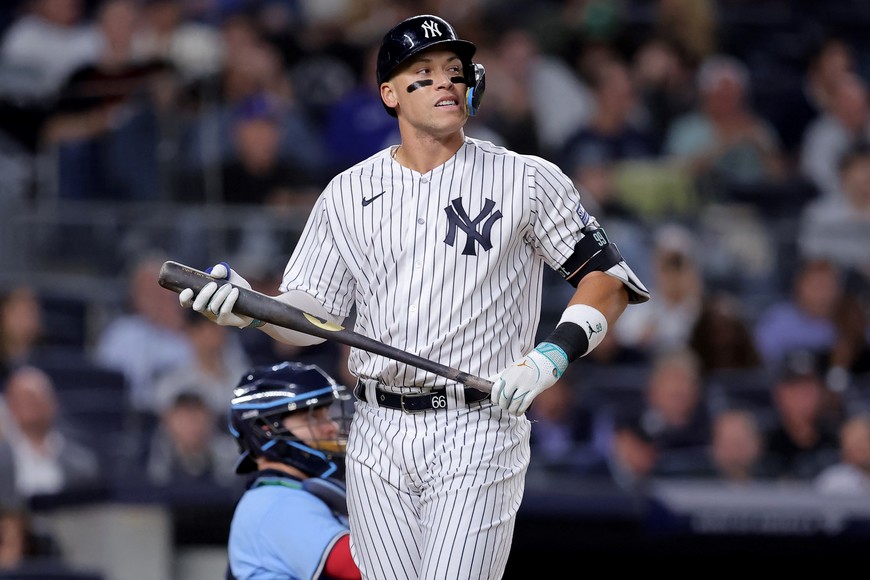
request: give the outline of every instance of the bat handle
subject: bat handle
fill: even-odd
[[[465,373],[462,373],[463,376],[458,377],[459,381],[467,386],[487,393],[492,391],[493,386],[493,382],[483,378]]]

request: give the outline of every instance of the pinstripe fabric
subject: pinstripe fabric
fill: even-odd
[[[524,479],[529,460],[529,421],[523,416],[513,416],[497,406],[487,405],[475,408],[412,414],[358,402],[348,450],[347,478],[357,490],[356,500],[349,503],[353,553],[365,577],[394,579],[439,578],[501,578],[507,562],[516,515],[524,489]]]
[[[519,155],[488,143],[466,138],[466,142],[448,162],[424,175],[401,167],[384,151],[336,176],[320,197],[286,269],[281,290],[300,289],[312,294],[333,314],[343,319],[357,304],[356,331],[380,341],[479,376],[492,376],[532,348],[539,320],[543,266],[560,267],[572,253],[582,227],[592,219],[581,207],[579,194],[557,167],[539,158]],[[448,379],[369,353],[353,349],[350,360],[351,370],[359,376],[376,378],[389,387],[430,387],[447,385]],[[444,242],[448,229],[447,207],[456,198],[471,217],[478,215],[489,198],[502,215],[490,230],[492,248],[486,252],[476,243],[476,255],[462,255],[467,235],[460,230],[452,247]],[[362,201],[383,193],[364,207]]]
[[[336,176],[321,195],[285,270],[281,291],[300,289],[316,297],[337,319],[346,317],[355,305],[357,332],[433,360],[484,377],[493,376],[533,347],[540,314],[543,267],[559,268],[572,253],[584,226],[591,222],[571,181],[554,165],[539,158],[517,154],[488,143],[469,138],[448,162],[423,175],[403,167],[385,150]],[[369,404],[358,401],[347,456],[348,494],[353,555],[367,578],[500,578],[507,562],[516,513],[521,501],[529,458],[529,424],[524,416],[516,417],[488,403],[465,407],[461,387],[442,377],[354,348],[349,359],[350,372],[365,379]],[[447,386],[448,409],[410,414],[377,406],[374,388],[376,380],[391,391],[414,392]]]

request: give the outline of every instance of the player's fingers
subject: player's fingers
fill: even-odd
[[[228,278],[231,270],[229,266],[226,262],[221,262],[207,269],[206,272],[213,277],[219,279],[224,279]]]
[[[531,392],[526,392],[522,394],[522,395],[517,404],[512,404],[512,408],[515,415],[520,415],[524,414],[530,406],[534,398],[534,394]]]
[[[502,378],[502,386],[497,403],[500,406],[506,410],[510,411],[514,397],[519,385],[517,381],[516,373],[512,372],[512,368],[508,370]]]
[[[493,387],[490,394],[490,398],[492,403],[498,405],[500,404],[501,395],[504,385],[504,379],[497,377],[492,380],[493,384]]]
[[[180,305],[184,308],[188,308],[192,306],[194,300],[195,294],[193,290],[188,287],[180,292],[178,297]]]
[[[233,309],[239,294],[239,290],[227,284],[227,287],[231,289],[221,305],[218,313],[219,317],[226,317],[232,314]]]
[[[208,309],[215,315],[219,315],[221,312],[223,304],[227,297],[234,289],[231,284],[223,284],[214,294],[208,305]]]
[[[204,286],[197,295],[191,307],[198,312],[204,313],[211,299],[217,288],[217,284],[214,282],[210,282]]]
[[[529,393],[524,389],[516,389],[512,395],[508,403],[507,409],[511,414],[518,415],[522,414],[521,408],[523,408]]]

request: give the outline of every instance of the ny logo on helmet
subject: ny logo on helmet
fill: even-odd
[[[501,212],[497,210],[489,216],[495,205],[494,201],[486,198],[484,208],[473,220],[462,206],[461,198],[457,198],[451,201],[451,205],[444,207],[449,223],[447,235],[444,241],[448,246],[453,246],[455,241],[457,227],[465,232],[467,237],[466,243],[463,249],[462,255],[476,255],[475,242],[479,243],[485,252],[492,248],[491,237],[491,229],[498,220],[502,218]],[[477,227],[488,214],[489,218],[483,223],[482,232],[477,232]]]
[[[424,31],[425,38],[429,39],[428,38],[437,36],[441,36],[441,34],[438,23],[434,21],[428,20],[421,25]]]

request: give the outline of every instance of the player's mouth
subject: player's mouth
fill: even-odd
[[[458,99],[452,98],[444,98],[437,101],[435,107],[438,108],[453,108],[458,107],[459,103]]]

